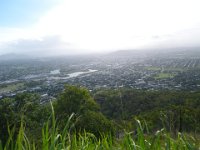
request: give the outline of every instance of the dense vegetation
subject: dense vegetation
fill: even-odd
[[[165,91],[146,91],[142,90],[122,89],[118,90],[102,90],[95,93],[95,98],[100,105],[102,113],[106,116],[111,119],[118,120],[116,121],[125,120],[130,122],[134,122],[134,118],[138,118],[146,120],[149,128],[153,131],[160,129],[164,126],[169,132],[187,132],[200,133],[200,92],[189,92],[183,91],[185,92]]]
[[[126,89],[112,90],[106,89],[95,91],[90,95],[87,89],[73,86],[66,86],[64,90],[53,103],[40,104],[39,95],[26,93],[17,95],[15,98],[6,98],[0,101],[0,149],[159,149],[163,148],[168,149],[197,149],[199,146],[200,118],[200,93],[161,91],[150,91]]]

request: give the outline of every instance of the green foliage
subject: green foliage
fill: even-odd
[[[99,106],[97,104],[92,98],[86,88],[81,88],[74,86],[68,86],[66,85],[64,90],[63,92],[58,99],[55,104],[55,109],[57,116],[58,117],[60,118],[68,116],[74,113],[79,116],[80,115],[84,113],[84,112],[89,110],[93,111],[97,111],[99,110]]]
[[[82,115],[77,121],[76,125],[75,125],[78,131],[81,132],[82,132],[86,131],[92,133],[97,137],[101,137],[103,135],[101,134],[106,134],[111,133],[109,134],[114,135],[114,131],[113,126],[109,120],[104,117],[106,116],[104,116],[100,113],[92,111],[88,111]]]
[[[23,122],[25,127],[26,127],[26,134],[30,136],[32,138],[29,140],[38,140],[41,138],[39,133],[42,127],[42,124],[47,121],[48,117],[50,114],[50,110],[48,105],[40,105],[39,101],[39,97],[37,95],[33,94],[23,93],[25,94],[20,94],[15,97],[16,98],[9,99],[11,98],[6,98],[0,101],[0,139],[2,140],[2,144],[5,144],[5,142],[8,137],[9,133],[7,129],[8,127],[11,128],[15,127],[15,131],[19,130],[21,126],[21,122]],[[13,135],[14,138],[18,138],[16,136],[18,133],[15,132]]]
[[[149,91],[129,89],[123,89],[125,88],[117,90],[101,90],[94,93],[96,101],[100,104],[100,107],[103,114],[109,118],[116,120],[119,124],[119,120],[123,120],[133,122],[133,118],[137,117],[142,120],[145,119],[151,131],[154,131],[164,127],[170,132],[174,132],[180,131],[200,133],[200,123],[200,92],[194,92],[158,91]]]
[[[8,133],[7,129],[9,122],[13,120],[15,117],[14,118],[15,114],[13,111],[13,105],[12,107],[13,100],[11,99],[5,98],[7,99],[0,100],[0,138],[4,144],[5,142],[8,137]]]
[[[27,149],[73,149],[99,150],[106,149],[110,150],[121,149],[137,149],[156,150],[164,149],[168,150],[173,149],[178,149],[193,150],[199,149],[200,145],[199,135],[200,129],[200,93],[163,91],[145,91],[125,89],[115,90],[107,90],[97,91],[95,94],[96,103],[86,89],[73,86],[66,86],[63,92],[53,104],[40,104],[39,97],[34,94],[20,94],[13,98],[8,98],[0,100],[0,150]],[[104,115],[105,115],[113,121],[108,120]],[[118,138],[114,138],[116,133]],[[55,113],[53,108],[55,108]],[[115,131],[113,126],[115,126]]]
[[[200,145],[198,140],[197,140],[191,136],[180,133],[175,137],[173,138],[165,129],[159,130],[154,134],[150,135],[144,133],[144,128],[138,119],[136,120],[137,124],[136,132],[125,132],[124,136],[120,139],[116,139],[111,136],[106,135],[102,136],[101,140],[100,140],[90,133],[86,132],[77,136],[74,132],[72,135],[70,131],[72,123],[70,123],[74,115],[72,114],[69,118],[66,125],[62,131],[63,132],[59,132],[58,128],[53,109],[52,110],[52,116],[50,120],[45,124],[42,130],[42,147],[37,147],[32,141],[31,143],[25,133],[25,129],[22,123],[17,136],[17,140],[14,141],[12,133],[15,129],[11,132],[9,132],[10,134],[5,146],[0,143],[0,149],[3,150],[23,150],[21,149],[30,150],[38,149],[47,150],[63,149],[72,150],[80,149],[87,150],[103,150],[101,149],[109,150],[113,150],[117,149],[122,150],[142,150],[140,149],[149,150],[161,150],[159,149],[172,150],[181,149],[188,150],[195,150],[199,149]]]
[[[173,78],[175,75],[168,73],[160,73],[156,75],[155,78],[156,79],[162,79],[169,78]]]
[[[84,88],[80,88],[75,86],[66,86],[65,89],[58,99],[55,103],[55,108],[56,116],[59,122],[60,122],[60,126],[62,129],[65,125],[65,123],[69,116],[73,113],[75,114],[74,121],[76,120],[76,126],[75,124],[76,131],[82,131],[80,132],[86,131],[95,134],[99,138],[101,134],[111,132],[113,135],[113,127],[109,120],[104,117],[99,110],[99,106],[97,104],[90,95],[88,91]]]

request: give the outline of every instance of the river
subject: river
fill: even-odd
[[[89,69],[88,71],[76,72],[68,74],[67,73],[67,77],[49,77],[50,80],[64,80],[72,78],[77,77],[84,74],[87,74],[99,71],[97,70]]]

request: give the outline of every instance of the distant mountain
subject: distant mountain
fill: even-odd
[[[200,47],[178,47],[176,48],[156,48],[136,50],[121,50],[113,52],[108,54],[109,56],[118,57],[150,57],[148,56],[157,57],[161,57],[159,56],[168,57],[175,57],[179,56],[192,57],[200,57]]]
[[[117,50],[119,51],[115,51],[108,54],[109,55],[116,56],[120,56],[133,55],[141,53],[141,51],[137,50]]]
[[[13,60],[29,59],[32,57],[27,55],[22,54],[8,53],[10,54],[6,54],[0,55],[0,61]]]
[[[107,55],[105,56],[117,59],[122,59],[120,58],[125,59],[136,59],[134,60],[138,59],[136,60],[141,59],[143,59],[150,55],[151,54],[152,56],[152,54],[148,52],[150,51],[143,50],[121,50],[117,51],[110,53]]]

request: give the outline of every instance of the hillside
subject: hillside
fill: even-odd
[[[0,101],[0,116],[1,121],[0,130],[1,148],[10,149],[22,149],[23,146],[26,149],[63,149],[61,148],[77,149],[85,147],[85,149],[159,149],[163,148],[168,149],[195,149],[199,148],[200,116],[200,109],[199,102],[200,92],[187,92],[183,94],[181,92],[163,91],[155,91],[135,90],[122,88],[118,90],[104,89],[94,91],[91,96],[87,89],[74,86],[65,86],[65,90],[51,103],[40,104],[39,95],[26,93],[19,94],[14,98],[5,98]]]

